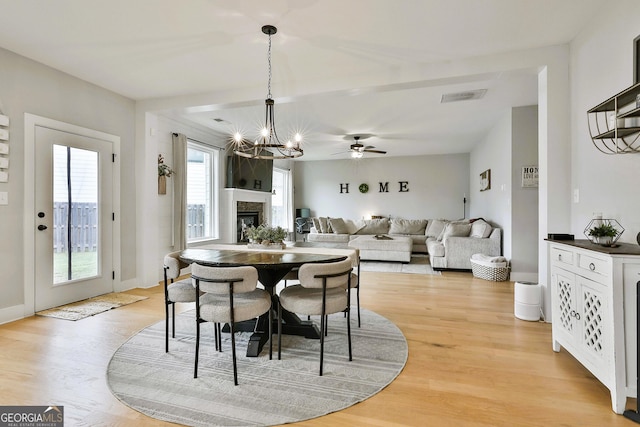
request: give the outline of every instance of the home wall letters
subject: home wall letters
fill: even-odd
[[[402,193],[409,192],[409,181],[398,181],[398,192]],[[378,193],[390,193],[389,182],[379,182]],[[349,194],[349,183],[339,183],[339,194]],[[359,191],[362,193],[366,193],[370,190],[368,184],[364,183],[358,186]]]

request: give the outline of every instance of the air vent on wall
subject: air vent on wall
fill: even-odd
[[[487,89],[478,89],[480,90],[475,90],[455,93],[443,94],[441,98],[441,103],[457,102],[462,101],[475,100],[483,98],[487,91]]]

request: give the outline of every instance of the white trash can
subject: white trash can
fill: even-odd
[[[539,284],[532,282],[523,282],[515,282],[514,299],[514,313],[516,318],[529,321],[537,321],[540,319],[541,307],[541,301],[542,297],[541,292],[541,288]]]

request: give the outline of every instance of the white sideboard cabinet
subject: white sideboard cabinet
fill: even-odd
[[[558,241],[548,240],[549,257],[551,272],[552,328],[553,351],[559,352],[563,347],[570,353],[610,390],[613,410],[619,414],[624,412],[627,397],[636,397],[636,284],[640,279],[640,246],[623,243],[616,247],[604,247],[585,240]]]

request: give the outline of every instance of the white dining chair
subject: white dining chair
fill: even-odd
[[[196,301],[196,290],[193,285],[190,277],[184,280],[174,282],[180,275],[182,270],[190,265],[179,259],[180,250],[166,254],[164,258],[164,283],[165,305],[165,352],[169,352],[169,309],[171,306],[172,330],[172,338],[175,338],[175,303],[188,303]]]
[[[308,263],[301,266],[298,273],[299,285],[294,285],[283,289],[279,294],[278,315],[278,359],[281,359],[282,308],[296,314],[320,315],[320,362],[319,375],[323,376],[324,340],[327,328],[328,315],[333,313],[346,312],[349,360],[352,360],[350,317],[349,303],[351,290],[352,262],[349,258],[343,261],[328,263]]]
[[[236,267],[216,267],[204,266],[196,263],[192,265],[192,277],[195,283],[196,292],[202,293],[196,306],[196,341],[194,371],[194,378],[197,378],[200,339],[200,324],[206,322],[214,322],[214,328],[219,332],[219,325],[223,323],[228,323],[230,327],[233,367],[234,384],[238,386],[235,340],[235,323],[253,319],[267,312],[269,313],[269,339],[270,343],[269,354],[270,360],[272,356],[272,327],[271,296],[266,290],[257,288],[258,280],[258,273],[255,267],[248,266]],[[222,352],[220,333],[216,337],[216,348]]]

